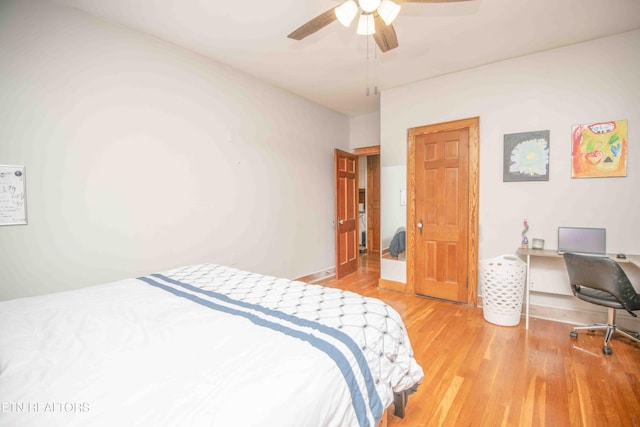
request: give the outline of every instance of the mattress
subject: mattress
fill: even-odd
[[[5,426],[317,426],[375,426],[396,393],[416,387],[424,373],[416,361],[401,316],[382,301],[341,290],[256,274],[214,264],[202,264],[62,293],[0,302],[0,425]]]

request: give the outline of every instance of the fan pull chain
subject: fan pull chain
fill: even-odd
[[[366,48],[367,52],[366,65],[366,75],[367,83],[366,92],[366,96],[370,96],[369,79],[369,37],[366,37]]]
[[[370,70],[369,72],[370,59],[369,36],[366,39],[367,58],[366,67],[366,75],[367,83],[366,92],[366,96],[370,96]],[[374,57],[375,79],[377,83],[377,46],[373,44],[374,53]],[[374,84],[374,95],[379,95],[379,92],[377,84]]]
[[[378,70],[377,51],[378,51],[377,44],[375,44],[374,47],[374,72],[375,82],[374,92],[377,97],[378,93],[378,88],[377,84],[378,78]]]

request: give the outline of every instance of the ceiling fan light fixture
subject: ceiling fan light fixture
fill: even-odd
[[[382,0],[377,10],[378,14],[382,18],[386,25],[390,25],[395,19],[398,15],[400,11],[401,7],[396,3],[390,0]]]
[[[359,4],[361,9],[366,13],[370,13],[376,10],[380,4],[381,0],[359,0]]]
[[[358,10],[358,7],[354,0],[348,0],[339,6],[335,9],[335,13],[337,18],[342,25],[348,28],[352,22],[357,14]]]
[[[371,35],[375,33],[375,26],[373,14],[361,14],[358,23],[357,34],[362,35]]]

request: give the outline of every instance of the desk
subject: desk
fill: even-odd
[[[558,254],[557,250],[550,250],[528,249],[519,248],[516,252],[517,254],[526,258],[526,273],[525,294],[526,298],[525,307],[525,326],[527,330],[529,327],[530,295],[531,285],[531,277],[530,273],[531,261],[531,257],[562,258],[562,255]],[[608,254],[607,256],[617,262],[623,264],[628,263],[637,267],[640,268],[640,255],[627,255],[626,259],[618,259],[615,254]]]

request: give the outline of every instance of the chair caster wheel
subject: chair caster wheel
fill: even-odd
[[[578,333],[575,331],[573,331],[570,333],[570,337],[575,339],[576,338],[578,337]]]
[[[610,347],[606,346],[604,348],[603,346],[602,352],[606,355],[611,355],[612,353],[612,349]]]

